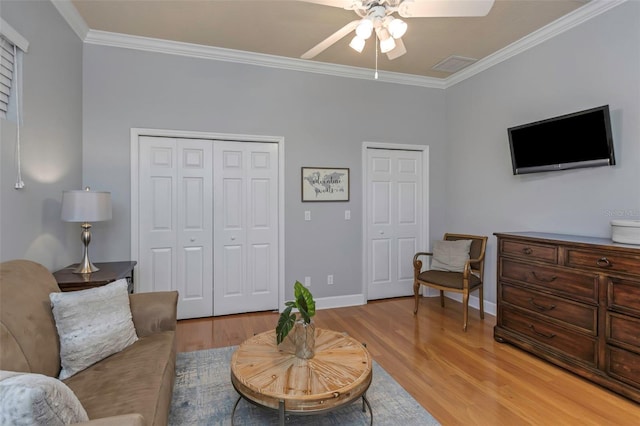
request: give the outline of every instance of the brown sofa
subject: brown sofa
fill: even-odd
[[[63,381],[76,395],[88,414],[91,425],[167,425],[175,375],[176,345],[175,339],[177,291],[130,294],[130,303],[134,324],[139,340],[120,352],[110,356]],[[15,260],[0,264],[0,370],[5,370],[38,373],[57,378],[61,368],[59,340],[49,298],[50,293],[60,291],[52,274],[40,264],[24,260]]]

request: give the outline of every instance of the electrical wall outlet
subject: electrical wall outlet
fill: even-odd
[[[304,217],[305,221],[310,221],[311,219],[311,212],[307,210],[307,211],[304,212]]]
[[[328,275],[327,278],[327,284],[329,285],[333,285],[334,283],[334,279],[333,275]]]
[[[305,277],[304,278],[304,283],[305,287],[310,287],[311,283],[311,277],[307,276]]]
[[[351,214],[350,210],[345,210],[345,217],[344,215],[345,220],[350,220],[351,218]]]

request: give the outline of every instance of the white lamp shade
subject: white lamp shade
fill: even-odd
[[[359,53],[361,53],[362,52],[365,45],[365,40],[356,35],[352,40],[349,45],[350,47]]]
[[[386,53],[392,50],[396,47],[396,44],[394,38],[390,37],[380,41],[380,50],[382,53]]]
[[[408,25],[403,20],[395,18],[388,24],[388,29],[392,37],[396,39],[400,38],[406,33]]]
[[[356,32],[357,36],[364,40],[368,39],[371,35],[373,30],[373,26],[374,26],[372,21],[366,18],[363,18],[356,28],[355,32]]]
[[[108,192],[103,192],[84,190],[73,190],[71,191],[63,191],[61,219],[68,222],[94,222],[111,220],[112,214],[111,194]]]

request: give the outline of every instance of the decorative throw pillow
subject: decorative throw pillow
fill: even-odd
[[[76,396],[70,388],[58,379],[39,374],[0,371],[0,425],[29,426],[37,425],[50,426],[65,425],[89,420],[87,413]]]
[[[101,360],[128,347],[138,339],[132,319],[126,280],[122,279],[104,286],[75,292],[51,293],[50,298],[60,342],[62,369],[58,378],[65,379]]]
[[[433,247],[433,255],[431,263],[431,269],[436,270],[456,272],[463,272],[465,263],[469,260],[470,256],[469,255],[472,240],[457,240],[453,241],[435,241]]]

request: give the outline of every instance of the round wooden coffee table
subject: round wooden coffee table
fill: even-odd
[[[284,424],[286,415],[316,414],[336,409],[362,398],[364,411],[367,405],[373,422],[373,414],[365,393],[372,382],[372,359],[364,345],[344,334],[324,329],[316,329],[315,357],[308,360],[297,358],[292,344],[288,338],[278,348],[274,329],[254,336],[243,342],[233,354],[231,361],[231,380],[234,387],[240,395],[233,408],[232,421],[239,401],[243,398],[252,403],[279,411],[280,424]]]

